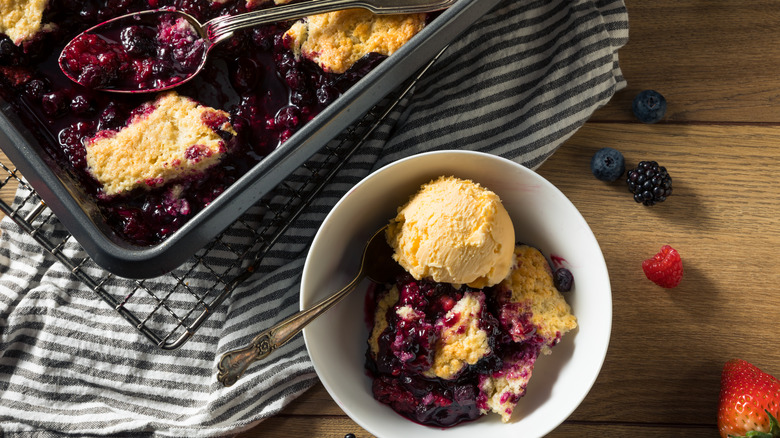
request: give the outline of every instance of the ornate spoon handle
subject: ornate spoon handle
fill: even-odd
[[[299,312],[255,336],[247,346],[225,353],[219,362],[217,380],[227,387],[234,384],[241,376],[251,363],[266,357],[278,348],[285,344],[303,329],[310,322],[337,303],[351,292],[360,282],[364,276],[362,268],[360,274],[341,290],[310,308]]]
[[[214,44],[228,37],[238,30],[252,27],[262,24],[301,18],[312,15],[351,8],[363,8],[377,14],[393,14],[423,12],[428,12],[445,9],[452,5],[456,0],[310,0],[302,2],[293,3],[262,9],[233,16],[227,15],[214,18],[203,25],[207,37]]]
[[[401,268],[396,262],[389,266],[381,261],[391,260],[392,250],[385,240],[384,235],[387,225],[375,232],[364,248],[358,273],[343,289],[324,299],[308,309],[300,311],[257,335],[247,346],[225,353],[219,361],[217,379],[225,386],[231,386],[237,381],[251,363],[266,357],[277,348],[285,344],[297,334],[309,323],[336,304],[353,291],[367,275],[375,281],[382,282],[390,281],[395,276],[395,272]]]
[[[262,24],[301,18],[310,15],[364,5],[362,1],[350,0],[312,0],[304,2],[289,4],[254,11],[232,16],[228,15],[217,17],[204,24],[204,28],[210,40],[216,43],[229,36],[235,31],[256,26]]]

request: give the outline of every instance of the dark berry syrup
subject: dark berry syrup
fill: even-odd
[[[186,19],[170,13],[148,14],[108,22],[86,33],[78,35],[62,52],[60,64],[69,77],[87,88],[130,91],[162,89],[173,86],[195,74],[206,53],[206,43]]]
[[[203,70],[192,80],[175,89],[178,93],[190,97],[204,105],[227,111],[237,136],[228,139],[233,146],[228,156],[202,176],[186,178],[171,185],[153,189],[143,188],[116,197],[106,197],[87,170],[83,142],[100,131],[121,129],[135,109],[157,97],[152,93],[132,95],[109,93],[73,83],[59,70],[58,57],[66,42],[96,24],[135,11],[171,7],[187,12],[203,23],[220,15],[246,12],[246,2],[239,0],[212,3],[206,0],[51,0],[42,20],[57,25],[18,48],[0,33],[0,96],[11,104],[55,163],[63,163],[87,195],[94,199],[106,222],[122,240],[144,246],[159,243],[178,229],[245,173],[314,117],[383,59],[380,55],[367,55],[347,72],[339,75],[326,72],[308,60],[295,58],[284,35],[291,23],[276,23],[242,31],[213,49]],[[148,27],[141,26],[128,34],[115,36],[126,52],[159,54],[160,44],[151,43]],[[148,78],[159,79],[166,68],[176,69],[198,57],[195,52],[190,60],[185,52],[163,56]],[[144,68],[135,68],[120,80],[141,82],[147,79]],[[177,67],[176,58],[184,62]]]
[[[366,356],[366,369],[373,379],[372,388],[374,397],[408,419],[421,424],[447,428],[466,421],[474,420],[483,415],[480,408],[485,404],[480,397],[479,383],[480,376],[491,375],[501,369],[503,364],[501,357],[506,349],[512,347],[513,340],[503,333],[496,315],[495,300],[485,298],[495,293],[491,287],[481,290],[471,289],[464,286],[457,290],[448,284],[425,280],[417,281],[408,274],[403,274],[396,282],[399,292],[399,301],[387,313],[388,328],[379,336],[379,350],[375,356],[369,351]],[[477,294],[483,304],[479,320],[480,328],[487,332],[491,352],[473,365],[469,365],[454,378],[449,380],[425,376],[423,372],[433,364],[437,334],[437,321],[443,321],[445,326],[455,326],[460,315],[456,313],[449,319],[444,317],[467,292]],[[394,310],[402,306],[410,306],[416,315],[424,315],[413,319],[400,318]],[[374,298],[377,302],[384,294],[374,291]]]

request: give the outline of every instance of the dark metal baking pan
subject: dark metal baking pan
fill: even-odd
[[[18,117],[10,104],[0,99],[0,146],[62,223],[97,264],[113,274],[130,278],[147,278],[162,275],[176,268],[241,216],[244,212],[330,141],[431,59],[456,37],[497,4],[499,0],[461,0],[442,13],[404,46],[374,69],[288,140],[262,160],[211,203],[165,240],[153,246],[137,246],[119,239],[105,222],[94,201],[82,191],[78,183],[52,159]]]

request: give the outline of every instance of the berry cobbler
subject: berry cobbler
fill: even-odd
[[[372,391],[377,400],[388,405],[398,413],[418,423],[440,427],[450,427],[462,422],[476,419],[491,412],[499,414],[504,422],[508,422],[520,398],[524,395],[536,361],[540,353],[549,354],[564,334],[576,328],[576,319],[561,293],[555,288],[551,270],[545,258],[537,249],[519,244],[515,249],[515,262],[508,277],[496,285],[479,289],[436,282],[426,279],[416,280],[409,274],[401,275],[394,284],[382,285],[374,284],[368,296],[368,308],[373,309],[372,327],[368,341],[366,367],[373,379]]]
[[[142,22],[114,29],[108,36],[86,35],[70,49],[68,69],[80,83],[69,80],[59,69],[58,58],[65,44],[84,30],[110,19],[135,11],[171,7],[189,13],[202,23],[218,16],[274,6],[270,1],[220,0],[0,0],[0,97],[10,104],[52,160],[65,168],[97,205],[106,222],[121,239],[137,245],[154,245],[168,237],[236,181],[416,33],[431,19],[431,15],[378,16],[362,11],[341,11],[290,22],[274,23],[239,32],[212,49],[202,73],[168,93],[113,94],[100,89],[109,87],[135,88],[167,86],[188,75],[202,59],[204,48],[193,41],[193,31],[180,21]]]
[[[387,227],[386,236],[395,260],[406,271],[392,284],[374,284],[367,295],[368,320],[371,324],[365,367],[373,378],[372,392],[375,398],[411,420],[431,426],[448,427],[495,412],[508,422],[531,377],[539,353],[549,354],[564,334],[576,328],[577,324],[569,306],[556,286],[550,265],[540,251],[527,245],[516,245],[513,223],[497,194],[473,181],[443,175],[423,185],[398,211]]]

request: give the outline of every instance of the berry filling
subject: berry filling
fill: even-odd
[[[88,33],[77,36],[63,51],[60,60],[69,77],[88,88],[100,89],[135,90],[151,90],[172,86],[194,74],[205,56],[205,41],[198,36],[194,28],[184,19],[171,14],[155,16],[155,21],[143,21],[133,20],[130,25],[127,20],[120,19],[98,29],[96,33]]]
[[[393,284],[371,284],[366,297],[365,309],[370,328],[365,366],[373,381],[372,389],[375,399],[388,405],[402,416],[421,424],[445,428],[478,418],[491,412],[499,414],[503,422],[509,422],[516,405],[525,392],[539,354],[549,354],[564,334],[577,327],[576,319],[555,284],[549,263],[537,249],[524,245],[517,245],[514,250],[514,264],[508,276],[498,284],[480,289],[435,282],[429,279],[415,280],[408,272],[398,275]]]
[[[486,381],[511,375],[515,379],[523,372],[530,378],[531,367],[546,341],[536,331],[531,319],[533,315],[526,304],[506,302],[506,290],[499,285],[482,289],[474,289],[463,286],[457,289],[449,284],[413,279],[408,273],[398,277],[394,288],[370,294],[372,301],[366,308],[369,312],[377,312],[374,329],[375,343],[370,340],[365,367],[374,378],[372,388],[374,397],[408,419],[423,424],[439,427],[450,427],[462,422],[477,419],[488,412]],[[513,392],[502,395],[503,403],[516,403],[523,393]],[[398,298],[392,306],[384,308],[381,303],[393,302],[395,292]],[[462,365],[455,372],[450,368],[454,362]],[[467,354],[458,356],[466,346]]]

